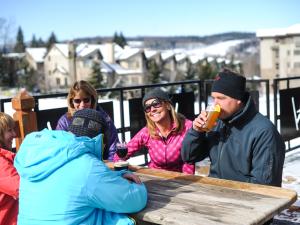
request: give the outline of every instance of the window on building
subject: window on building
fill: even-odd
[[[275,57],[278,58],[279,58],[279,50],[277,48],[275,51]]]
[[[51,70],[50,71],[49,69],[48,74],[51,75]]]
[[[48,61],[51,61],[51,56],[48,56]]]
[[[279,70],[279,63],[277,63],[275,64],[276,70]]]
[[[131,80],[133,84],[138,84],[139,79],[136,77],[132,77]]]
[[[294,50],[294,55],[300,55],[300,50]]]
[[[56,82],[57,86],[60,86],[60,79],[58,78],[56,78]]]
[[[294,68],[300,68],[300,62],[295,62],[294,64]]]
[[[287,68],[290,68],[290,64],[291,63],[287,62]]]
[[[90,57],[86,58],[83,62],[83,63],[85,67],[92,67],[93,66],[93,62],[94,62],[92,57]]]
[[[287,56],[290,56],[290,50],[287,50]]]
[[[65,86],[68,86],[67,78],[65,78]]]

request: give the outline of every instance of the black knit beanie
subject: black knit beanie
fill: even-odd
[[[145,95],[143,98],[142,103],[144,107],[146,101],[150,99],[158,99],[166,101],[170,101],[170,99],[168,93],[167,93],[163,91],[159,88],[156,88],[147,93]]]
[[[104,133],[106,130],[106,122],[102,116],[101,113],[93,109],[81,109],[83,110],[79,110],[74,113],[72,121],[68,128],[68,130],[77,136],[87,136],[91,138],[95,137],[96,136],[101,133]]]
[[[223,72],[218,73],[213,83],[211,91],[214,92],[218,92],[231,97],[240,100],[244,101],[243,100],[246,94],[246,78],[238,74],[228,70],[224,70]]]

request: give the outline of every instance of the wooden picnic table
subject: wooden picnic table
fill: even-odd
[[[135,166],[130,166],[130,170],[137,174],[146,185],[148,192],[148,203],[144,210],[138,213],[130,215],[136,219],[137,224],[192,225],[203,224],[201,225],[224,224],[231,224],[229,225],[240,224],[244,225],[251,224],[262,224],[267,221],[280,212],[293,204],[297,199],[297,194],[295,191],[276,187],[226,180],[194,175],[187,175],[180,173],[146,168]],[[112,168],[112,163],[107,164]]]

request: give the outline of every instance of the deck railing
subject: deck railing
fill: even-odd
[[[144,115],[141,104],[142,98],[147,90],[157,87],[164,87],[169,93],[177,110],[191,120],[206,106],[210,93],[211,85],[214,80],[190,80],[188,81],[184,81],[168,83],[130,86],[126,87],[106,88],[97,89],[99,96],[99,105],[111,116],[114,121],[119,120],[120,126],[117,127],[119,133],[122,139],[125,140],[125,133],[130,131],[130,138],[140,129],[145,125]],[[33,95],[35,102],[34,110],[37,115],[38,125],[38,129],[41,129],[46,126],[47,121],[51,121],[52,127],[55,127],[57,121],[60,116],[67,111],[66,107],[60,107],[45,110],[40,108],[40,100],[52,98],[67,98],[67,92],[63,93],[37,95]],[[247,87],[253,96],[258,108],[266,117],[270,118],[270,99],[269,80],[247,80]],[[108,100],[107,96],[113,96],[108,99],[117,99],[119,104],[119,113],[114,113],[115,110],[112,102],[104,102],[100,100]],[[125,109],[124,105],[125,101],[128,101],[129,107],[129,125],[125,123],[125,113]],[[5,111],[5,103],[11,102],[11,98],[7,98],[5,99],[0,99],[0,111]],[[259,99],[264,96],[264,103],[260,108]]]

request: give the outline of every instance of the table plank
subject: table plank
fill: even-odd
[[[215,224],[262,224],[270,219],[284,209],[289,207],[297,198],[297,193],[294,191],[277,187],[232,181],[200,176],[188,175],[180,173],[162,170],[150,169],[137,166],[130,166],[129,169],[138,175],[147,187],[148,193],[148,202],[146,208],[140,212],[132,215],[138,222],[138,224],[163,224],[184,225],[191,224],[195,225],[200,224],[210,225]],[[107,163],[108,167],[113,167],[113,163]]]
[[[297,200],[297,194],[295,191],[272,186],[256,184],[228,180],[202,176],[193,175],[189,175],[177,172],[155,169],[151,169],[139,166],[130,165],[129,168],[130,170],[139,174],[145,174],[163,178],[185,180],[190,181],[194,183],[204,184],[229,188],[236,189],[242,191],[250,192],[255,193],[260,193],[260,194],[273,196],[281,198],[287,198],[294,202]],[[113,168],[113,163],[108,161],[107,165],[111,168]]]
[[[133,215],[138,221],[146,221],[159,224],[172,224],[176,225],[195,224],[257,224],[261,224],[271,218],[279,212],[277,208],[286,204],[287,200],[283,198],[278,198],[266,195],[249,193],[228,188],[223,188],[219,186],[211,186],[195,184],[184,180],[177,180],[161,178],[143,174],[141,178],[148,190],[149,196],[147,207],[141,212]]]

